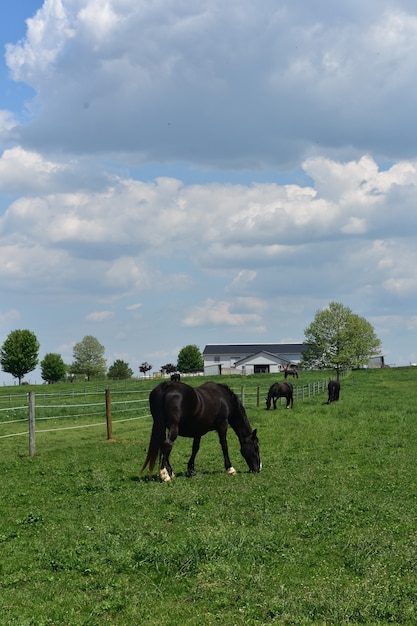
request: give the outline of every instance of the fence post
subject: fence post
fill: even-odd
[[[242,386],[241,389],[241,401],[243,406],[245,406],[245,395],[244,386]]]
[[[30,457],[34,457],[36,452],[35,439],[35,394],[32,390],[28,394],[28,411],[29,433],[29,453]]]
[[[260,405],[260,387],[258,384],[257,389],[257,407],[261,406]]]
[[[107,434],[107,440],[113,440],[112,431],[112,423],[111,402],[111,398],[110,389],[107,388],[105,391],[106,408],[106,412]]]

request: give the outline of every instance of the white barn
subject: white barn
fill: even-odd
[[[288,366],[297,366],[300,362],[304,351],[308,348],[307,344],[299,343],[292,344],[207,344],[203,351],[204,373],[208,375],[236,372],[243,374],[272,373],[278,373]]]

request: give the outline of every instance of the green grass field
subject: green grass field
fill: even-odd
[[[251,425],[258,429],[263,465],[261,474],[249,475],[233,431],[229,432],[230,455],[238,476],[226,476],[217,436],[212,432],[204,438],[196,461],[197,477],[184,477],[192,441],[178,438],[171,456],[176,480],[163,485],[156,476],[141,475],[139,471],[146,454],[151,426],[151,418],[116,423],[113,442],[106,441],[106,426],[38,434],[36,457],[29,458],[26,436],[0,439],[1,500],[0,507],[0,626],[161,625],[208,626],[388,624],[417,624],[417,413],[416,404],[417,368],[354,371],[343,380],[340,402],[329,406],[323,393],[295,403],[293,410],[267,411],[250,403],[247,410]],[[245,387],[266,389],[273,378],[258,377],[245,378]],[[311,379],[323,377],[310,371],[300,376]],[[1,406],[10,389],[0,390]]]

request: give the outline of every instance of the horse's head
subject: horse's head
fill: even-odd
[[[262,463],[259,448],[259,442],[256,429],[255,428],[250,435],[244,438],[241,442],[241,454],[245,459],[248,465],[250,472],[259,472],[262,467]]]
[[[269,410],[271,406],[271,396],[269,393],[266,399],[266,410]]]

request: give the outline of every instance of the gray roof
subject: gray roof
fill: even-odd
[[[238,365],[243,363],[246,361],[262,356],[269,358],[272,361],[279,363],[285,363],[288,365],[292,361],[288,361],[285,357],[265,351],[255,353],[244,356],[237,361],[235,365]]]
[[[222,355],[239,356],[243,357],[249,355],[261,352],[268,352],[275,355],[286,354],[299,354],[307,350],[308,345],[303,343],[281,344],[275,343],[273,344],[269,343],[267,344],[212,344],[206,345],[203,352],[203,356],[216,355]]]

